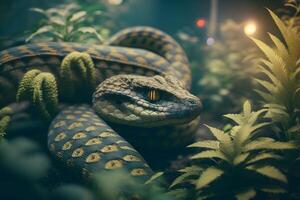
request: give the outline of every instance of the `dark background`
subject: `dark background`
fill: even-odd
[[[210,0],[124,0],[124,6],[126,9],[119,10],[117,6],[111,6],[115,11],[112,16],[122,27],[136,25],[152,25],[170,33],[174,33],[183,28],[187,27],[196,29],[195,22],[198,18],[203,17],[208,19],[210,10]],[[22,34],[27,30],[31,30],[36,25],[38,18],[37,14],[30,12],[28,8],[35,7],[47,8],[62,3],[62,1],[56,0],[0,0],[0,37],[18,35]],[[222,23],[223,19],[231,18],[241,22],[251,19],[256,20],[261,30],[268,28],[269,20],[265,7],[275,9],[283,5],[283,0],[219,0],[218,19],[218,23]],[[97,0],[87,0],[95,2]]]

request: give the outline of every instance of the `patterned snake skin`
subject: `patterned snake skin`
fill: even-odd
[[[183,50],[171,37],[160,31],[149,27],[137,27],[123,30],[115,35],[104,45],[98,46],[69,43],[47,43],[29,44],[13,48],[0,52],[0,107],[14,100],[13,91],[16,91],[21,78],[29,69],[39,69],[50,72],[56,76],[59,89],[62,83],[58,67],[66,55],[75,51],[88,53],[95,63],[96,73],[96,85],[99,85],[92,96],[79,90],[77,95],[87,97],[86,103],[93,103],[93,108],[84,104],[70,106],[62,110],[52,122],[49,129],[48,142],[50,151],[69,166],[77,168],[85,175],[101,170],[126,169],[133,177],[147,178],[153,173],[139,153],[113,129],[107,123],[111,122],[121,125],[127,125],[135,127],[158,128],[165,126],[178,126],[178,124],[185,129],[195,123],[195,119],[199,114],[201,104],[198,98],[188,93],[191,83],[191,76],[187,58]],[[76,96],[69,98],[74,103],[80,103]],[[64,99],[64,93],[59,94],[60,101]]]

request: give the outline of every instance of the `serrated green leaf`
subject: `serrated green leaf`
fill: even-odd
[[[273,49],[263,42],[257,39],[253,38],[251,38],[255,43],[263,52],[271,62],[272,63],[272,67],[271,69],[276,75],[282,83],[286,83],[288,79],[287,74],[288,74],[285,63],[282,59],[283,58],[279,57]]]
[[[223,131],[219,129],[206,125],[205,126],[209,128],[209,129],[216,138],[219,141],[223,143],[227,143],[228,141],[228,144],[231,140],[230,136]]]
[[[239,193],[235,196],[237,199],[238,200],[249,200],[255,197],[256,195],[256,193],[254,189],[249,189],[249,190]]]
[[[245,121],[242,120],[244,120],[243,116],[239,114],[227,114],[223,116],[225,117],[232,120],[238,124],[240,125],[241,124]]]
[[[214,167],[210,167],[206,169],[205,169],[199,178],[196,183],[196,188],[199,189],[200,189],[206,186],[220,177],[224,172],[223,170]]]
[[[206,150],[208,151],[204,151],[200,153],[198,153],[191,157],[191,159],[198,159],[213,158],[219,158],[223,160],[227,160],[227,159],[223,153],[219,151],[213,150]]]
[[[275,179],[281,181],[285,183],[287,183],[287,179],[285,175],[278,169],[273,166],[263,166],[265,167],[255,168],[247,167],[247,169],[253,170],[260,174],[270,178],[273,179]]]
[[[251,159],[246,162],[246,164],[253,164],[260,161],[268,159],[282,159],[282,157],[278,155],[271,153],[261,153],[257,155]]]
[[[204,148],[213,149],[217,150],[219,148],[219,144],[220,144],[218,141],[214,140],[207,140],[203,141],[200,141],[192,144],[187,147],[191,147]]]
[[[285,150],[298,148],[296,147],[298,146],[294,143],[290,142],[282,142],[264,141],[253,141],[245,145],[244,150],[245,148],[245,151],[261,150],[264,149],[281,150]]]

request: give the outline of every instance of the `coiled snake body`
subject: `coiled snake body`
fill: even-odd
[[[121,127],[125,126],[149,129],[162,129],[167,126],[172,126],[185,129],[189,127],[199,114],[201,104],[198,98],[188,92],[191,82],[191,77],[187,59],[183,50],[171,37],[160,31],[149,27],[137,27],[124,30],[113,36],[105,45],[98,46],[69,43],[43,43],[23,45],[0,52],[0,82],[6,90],[2,89],[0,99],[1,105],[8,103],[13,100],[11,95],[26,71],[33,68],[51,72],[57,78],[60,100],[76,103],[81,102],[92,103],[93,109],[88,105],[77,105],[65,107],[55,118],[49,127],[48,142],[50,151],[57,157],[69,165],[81,170],[84,175],[96,171],[118,169],[125,169],[135,177],[147,177],[153,173],[140,154],[111,127],[106,123],[113,123]],[[93,86],[91,91],[80,87],[81,82],[77,83],[77,87],[73,93],[63,89],[63,81],[58,68],[64,57],[72,52],[87,52],[91,57],[96,67],[94,85],[99,85],[92,96]]]

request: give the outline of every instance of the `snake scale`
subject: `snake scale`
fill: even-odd
[[[132,176],[143,178],[151,176],[152,171],[141,155],[121,136],[123,126],[133,127],[139,130],[152,130],[142,137],[146,141],[152,137],[159,140],[152,131],[162,129],[166,127],[176,127],[172,130],[186,130],[191,126],[195,127],[200,110],[201,104],[200,100],[189,92],[191,81],[191,74],[186,56],[182,48],[168,35],[156,29],[148,27],[136,27],[123,30],[113,36],[103,45],[87,45],[75,43],[45,43],[29,44],[5,50],[0,52],[0,88],[1,92],[0,99],[0,104],[4,105],[14,100],[12,96],[24,74],[31,69],[37,69],[53,73],[57,79],[59,90],[62,83],[58,67],[67,54],[74,52],[85,52],[89,54],[94,62],[96,71],[94,94],[78,89],[74,95],[66,98],[75,105],[65,107],[53,120],[49,127],[48,144],[50,152],[69,166],[77,168],[85,175],[89,175],[95,171],[121,169],[128,171]],[[64,100],[66,96],[62,91],[59,95],[60,100]],[[135,133],[132,138],[136,140],[142,139],[136,136],[143,133]],[[179,141],[189,136],[181,133]],[[110,123],[117,125],[120,129],[111,128]],[[165,136],[174,134],[166,131]],[[142,146],[144,145],[143,141],[138,141]],[[83,100],[87,104],[80,104]]]

